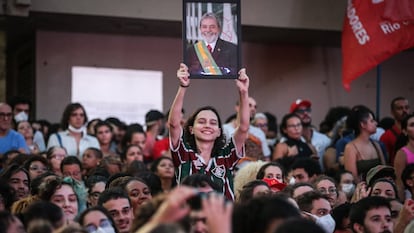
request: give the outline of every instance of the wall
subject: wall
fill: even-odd
[[[329,30],[341,30],[347,0],[288,0],[241,0],[241,23],[244,25],[291,28]],[[32,0],[31,11],[91,15],[121,17],[164,20],[171,21],[181,21],[182,17],[182,0],[123,0],[120,2],[109,0],[72,0],[68,1],[64,0]]]
[[[177,89],[176,70],[182,57],[182,47],[180,38],[164,38],[95,34],[91,34],[38,31],[36,38],[36,73],[37,81],[36,85],[37,115],[38,119],[45,118],[55,122],[59,120],[64,107],[70,100],[70,72],[72,66],[89,66],[157,70],[164,72],[164,110],[168,109],[173,99]],[[320,123],[330,106],[364,104],[375,110],[376,82],[376,71],[370,71],[352,84],[352,90],[348,93],[343,90],[341,83],[341,48],[317,47],[305,47],[268,44],[243,43],[243,62],[251,79],[251,89],[250,94],[258,101],[258,111],[269,111],[275,114],[280,119],[289,108],[291,102],[297,98],[309,98],[313,103],[313,116],[315,125]],[[393,97],[401,95],[409,98],[410,102],[414,104],[414,82],[412,82],[414,50],[397,55],[382,65],[382,73],[381,116],[389,115],[389,103]],[[234,110],[234,104],[237,98],[234,80],[192,80],[191,87],[185,105],[186,112],[192,112],[196,107],[204,105],[212,105],[217,107],[223,118],[227,118]],[[89,91],[93,94],[93,83]]]

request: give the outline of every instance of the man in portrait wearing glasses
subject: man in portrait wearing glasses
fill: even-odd
[[[222,30],[220,21],[214,13],[206,13],[201,18],[199,24],[199,28],[202,39],[190,47],[187,52],[188,54],[188,65],[190,74],[220,75],[233,75],[237,74],[237,46],[230,42],[224,40],[220,38]]]
[[[331,141],[327,136],[323,134],[318,132],[312,125],[311,104],[310,100],[306,100],[298,99],[292,103],[290,109],[290,113],[294,113],[298,115],[302,122],[302,128],[303,126],[302,135],[303,139],[308,143],[312,144],[316,150],[319,157],[319,162],[322,169],[324,170],[323,163],[323,155],[327,147],[330,145]]]
[[[18,133],[12,129],[12,118],[13,116],[11,107],[5,103],[0,103],[0,155],[11,150],[17,150],[23,153],[29,153],[29,149],[22,135]]]

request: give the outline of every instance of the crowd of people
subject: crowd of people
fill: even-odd
[[[383,119],[378,128],[375,114],[366,106],[332,107],[318,128],[312,122],[312,104],[310,100],[299,99],[293,102],[278,126],[273,114],[256,111],[256,102],[249,94],[249,79],[245,69],[241,69],[235,82],[239,97],[235,114],[223,122],[215,107],[202,106],[185,119],[183,107],[187,91],[191,84],[188,66],[180,64],[177,74],[179,87],[168,114],[152,109],[145,115],[145,125],[123,123],[121,119],[113,117],[89,120],[86,109],[79,103],[69,103],[64,110],[60,123],[53,125],[44,120],[37,121],[30,118],[31,102],[17,96],[6,103],[0,103],[0,147],[1,161],[0,184],[0,232],[85,232],[89,233],[168,232],[213,233],[299,233],[303,232],[328,233],[393,233],[414,232],[414,202],[411,198],[414,192],[414,118],[406,98],[398,97],[391,101],[392,119]]]

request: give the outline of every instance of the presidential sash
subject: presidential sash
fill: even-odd
[[[216,63],[210,52],[207,47],[203,41],[198,41],[194,46],[196,53],[204,72],[204,74],[213,75],[222,75],[222,73]]]

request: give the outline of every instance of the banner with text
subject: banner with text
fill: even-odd
[[[385,10],[388,16],[394,14],[391,9],[397,9],[388,7],[385,1],[396,1],[394,0],[348,0],[348,5],[343,27],[342,38],[342,56],[343,60],[342,71],[343,76],[342,79],[344,88],[349,92],[351,82],[369,70],[393,55],[403,50],[410,48],[414,46],[414,19],[405,18],[405,21],[391,21],[389,17],[384,17]]]

